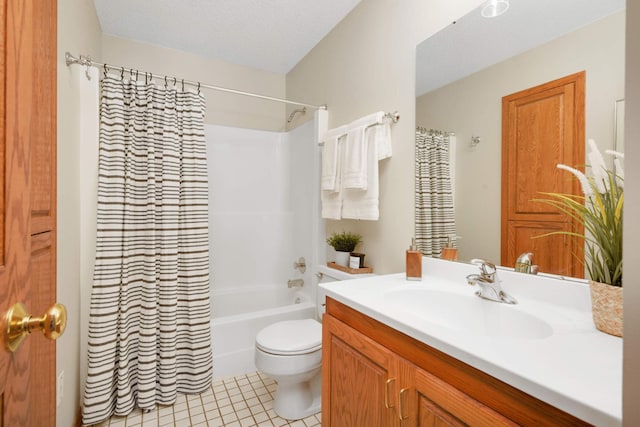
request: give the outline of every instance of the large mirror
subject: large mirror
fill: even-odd
[[[616,116],[616,101],[624,97],[625,0],[511,0],[510,8],[502,15],[492,18],[483,18],[479,8],[459,19],[417,46],[416,73],[416,126],[455,134],[451,157],[454,184],[454,206],[456,234],[462,237],[457,243],[460,261],[483,258],[499,262],[501,257],[502,129],[502,97],[583,71],[585,75],[584,133],[586,138],[593,138],[602,151],[615,148]]]

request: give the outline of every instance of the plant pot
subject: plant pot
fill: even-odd
[[[623,313],[623,300],[622,287],[613,286],[598,282],[590,281],[590,291],[591,295],[593,320],[597,329],[606,333],[617,336],[622,337]]]
[[[346,267],[350,266],[349,265],[350,252],[347,252],[335,251],[335,263],[342,266]]]

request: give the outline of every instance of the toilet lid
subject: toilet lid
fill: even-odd
[[[320,323],[313,319],[282,321],[266,327],[259,332],[256,337],[256,344],[258,348],[268,353],[279,355],[304,354],[312,352],[321,349],[322,339],[322,327]]]

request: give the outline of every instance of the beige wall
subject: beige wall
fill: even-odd
[[[637,308],[640,304],[640,255],[640,225],[637,220],[640,216],[640,167],[640,128],[640,50],[640,1],[627,1],[626,47],[625,128],[625,183],[624,240],[623,244],[624,258],[624,342],[623,357],[624,361],[623,392],[623,424],[628,427],[640,425],[640,406],[637,401],[640,394],[640,312]]]
[[[361,4],[299,64],[286,76],[287,94],[290,98],[317,104],[328,103],[330,126],[340,125],[375,110],[399,111],[403,118],[393,127],[394,155],[381,166],[381,220],[377,222],[329,221],[328,230],[350,229],[364,234],[367,257],[381,274],[404,270],[404,251],[413,232],[413,152],[415,91],[415,45],[479,4],[479,0],[448,1],[444,0],[363,0]],[[79,285],[77,262],[79,256],[78,205],[78,182],[81,178],[77,154],[79,143],[74,122],[78,114],[70,87],[70,74],[63,60],[64,51],[88,53],[102,61],[101,49],[110,50],[123,45],[106,37],[102,41],[92,2],[85,0],[67,0],[59,2],[58,126],[58,297],[69,309],[69,328],[58,344],[58,371],[65,369],[65,397],[58,411],[57,426],[70,426],[79,404],[79,331],[78,327]],[[625,356],[624,407],[625,425],[640,425],[640,407],[636,404],[640,390],[640,313],[634,306],[640,304],[640,287],[625,287]],[[133,53],[112,52],[107,61],[132,61],[116,64],[149,68],[149,71],[172,73],[187,78],[193,70],[165,58],[180,59],[180,53],[137,61]],[[640,115],[640,80],[628,76],[640,76],[640,53],[637,45],[627,44],[627,118]],[[626,277],[640,277],[640,227],[628,220],[625,230]],[[628,185],[640,182],[640,169],[627,168],[627,202],[624,216],[632,218],[640,217],[640,186]],[[220,112],[225,124],[259,128],[258,122],[277,130],[276,113],[259,111],[246,120],[226,116],[225,110]],[[640,140],[640,122],[627,120],[627,164],[639,164],[640,146],[632,141]],[[627,40],[640,40],[640,5],[629,1],[628,11]],[[203,77],[194,74],[191,78],[214,83],[224,83],[225,78],[210,72]],[[230,86],[248,89],[252,83],[228,81]],[[237,110],[234,115],[243,114],[239,106],[231,108]],[[308,114],[296,122],[307,120],[313,115]],[[210,104],[212,94],[206,94]]]
[[[80,360],[86,356],[80,354],[80,328],[81,324],[80,303],[80,267],[81,249],[79,224],[82,212],[80,185],[82,179],[80,153],[81,143],[77,122],[79,114],[79,101],[73,71],[65,65],[64,52],[68,51],[76,56],[83,53],[99,60],[101,56],[101,31],[92,0],[67,0],[58,2],[58,111],[57,115],[58,181],[57,297],[68,309],[68,324],[65,333],[57,342],[57,373],[64,371],[64,397],[57,411],[56,426],[71,426],[79,408],[80,398],[80,388],[79,370]]]
[[[327,221],[327,232],[346,230],[358,232],[364,236],[364,242],[358,249],[366,253],[368,261],[378,273],[404,272],[405,254],[414,233],[413,218],[414,188],[415,64],[415,48],[416,44],[477,5],[479,0],[468,0],[455,2],[428,0],[395,1],[381,0],[364,0],[295,67],[287,75],[287,97],[317,104],[328,104],[329,127],[334,127],[375,111],[399,111],[402,119],[392,127],[393,157],[380,163],[380,221]]]
[[[501,160],[501,147],[502,97],[586,69],[586,137],[595,139],[602,151],[613,148],[614,122],[614,102],[624,97],[624,38],[625,16],[623,11],[605,19],[419,97],[416,103],[416,122],[419,126],[455,132],[457,137],[456,168],[456,218],[457,232],[463,238],[459,243],[461,261],[475,258],[500,260]],[[481,143],[472,149],[469,144],[472,135],[481,137]]]
[[[263,71],[244,66],[236,65],[180,51],[111,36],[105,34],[102,39],[102,60],[109,64],[137,69],[172,76],[183,79],[280,98],[285,98],[285,75]],[[279,131],[285,129],[285,105],[280,103],[206,89],[202,89],[207,102],[206,123],[237,127]]]

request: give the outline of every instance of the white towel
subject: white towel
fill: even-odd
[[[340,183],[340,169],[341,157],[338,149],[339,141],[347,132],[347,126],[342,126],[327,131],[323,139],[321,180],[321,190],[332,191],[339,191]]]
[[[367,179],[368,185],[366,190],[356,189],[342,189],[342,218],[366,220],[379,220],[379,194],[378,171],[378,147],[374,131],[375,127],[371,127],[365,130],[365,135],[364,140],[367,146],[367,154],[366,165],[368,174]]]
[[[392,157],[391,130],[391,125],[389,120],[383,120],[382,123],[370,129],[374,132],[374,137],[376,141],[376,145],[378,150],[378,160],[381,160]]]
[[[365,138],[365,134],[371,135],[370,129],[372,125],[376,125],[383,122],[385,112],[378,112],[359,119],[349,124],[347,133],[346,148],[344,154],[342,169],[342,187],[345,189],[355,189],[366,190],[368,187],[368,153],[369,145]]]
[[[337,167],[335,191],[333,190],[321,190],[321,204],[322,202],[321,214],[322,218],[328,219],[341,220],[342,204],[342,196],[343,192],[340,179],[341,171],[341,164],[339,160]],[[338,160],[343,159],[346,137],[343,133],[343,136],[338,138],[336,156]]]
[[[322,190],[321,193],[321,199],[322,205],[321,214],[322,218],[327,219],[341,220],[342,202],[342,195],[341,191],[337,192]]]

